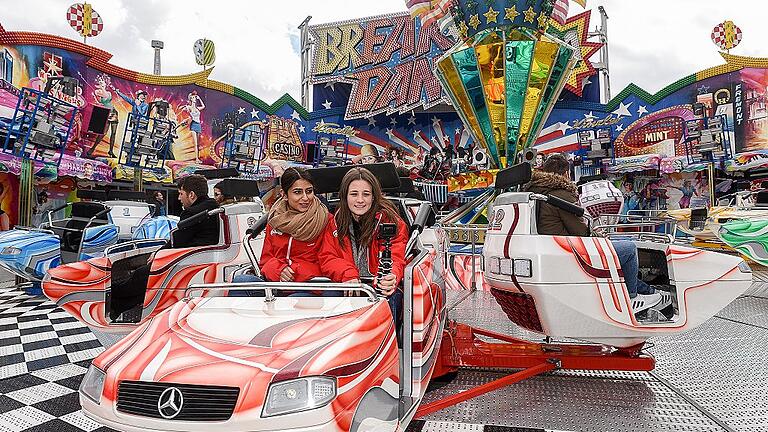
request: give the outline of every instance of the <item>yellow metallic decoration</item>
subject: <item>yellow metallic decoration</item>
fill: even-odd
[[[493,23],[497,23],[497,16],[500,14],[491,7],[485,14],[483,14],[486,18],[487,25],[488,24]]]
[[[470,17],[469,24],[471,26],[476,30],[481,23],[478,15],[476,14],[475,14]]]
[[[512,6],[511,8],[505,8],[505,19],[512,21],[514,21],[520,14],[517,10],[516,6]]]
[[[530,23],[533,24],[536,18],[536,14],[533,7],[531,6],[524,12],[525,20],[525,21]]]
[[[461,21],[458,25],[457,27],[459,31],[460,34],[463,38],[466,37],[468,29],[467,24],[463,21]]]
[[[83,3],[83,21],[82,28],[80,33],[84,37],[90,36],[92,31],[92,21],[93,17],[92,14],[93,10],[91,5],[87,3]]]

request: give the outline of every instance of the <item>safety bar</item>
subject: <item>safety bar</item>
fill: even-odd
[[[211,291],[218,292],[220,291],[265,289],[265,301],[270,302],[275,300],[272,289],[308,291],[320,290],[355,291],[363,291],[368,297],[369,301],[375,302],[379,297],[374,288],[367,284],[333,283],[299,283],[293,282],[289,283],[285,282],[250,282],[246,283],[227,283],[197,284],[189,286],[185,291],[185,297],[193,297],[193,293],[200,291],[200,297],[203,291]]]
[[[69,202],[66,203],[48,211],[47,216],[49,224],[49,226],[53,226],[52,214],[61,210],[67,207],[73,203]]]
[[[108,256],[113,253],[120,252],[126,252],[139,249],[146,247],[157,246],[162,246],[168,241],[164,239],[142,239],[144,240],[139,240],[124,242],[109,246],[104,250],[104,255]]]

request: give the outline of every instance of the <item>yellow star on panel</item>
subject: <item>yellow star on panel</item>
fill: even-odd
[[[468,29],[468,27],[466,23],[462,21],[458,24],[458,29],[460,33],[461,36],[466,36]]]
[[[483,14],[486,18],[487,25],[488,24],[492,23],[497,23],[497,16],[500,14],[491,7],[485,14]]]
[[[539,27],[541,28],[545,28],[546,27],[548,23],[550,18],[543,12],[541,12],[538,18]]]
[[[511,8],[505,8],[505,19],[508,20],[513,21],[521,14],[516,10],[516,6],[512,6]]]
[[[475,14],[471,16],[469,20],[469,25],[473,27],[476,30],[481,23],[479,19],[479,18],[478,14]]]
[[[525,17],[525,21],[530,23],[533,24],[536,17],[536,13],[531,5],[524,13]]]

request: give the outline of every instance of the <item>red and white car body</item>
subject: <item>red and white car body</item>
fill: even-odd
[[[42,282],[43,293],[52,301],[91,328],[106,332],[124,333],[132,330],[141,322],[156,315],[182,299],[185,291],[192,284],[230,282],[233,274],[251,265],[247,249],[241,244],[249,227],[253,226],[263,213],[263,205],[259,202],[243,202],[222,206],[223,212],[215,216],[221,220],[220,240],[217,245],[202,247],[157,250],[165,241],[141,240],[122,243],[107,249],[104,257],[64,265],[50,270]],[[131,270],[147,262],[152,255],[150,274],[142,308],[136,311],[137,316],[133,323],[113,323],[108,317],[109,300],[113,289],[119,289],[120,280],[128,277]],[[263,236],[252,240],[254,250],[260,250]]]
[[[674,314],[669,320],[657,322],[639,322],[633,312],[618,257],[610,239],[598,237],[575,237],[539,235],[536,230],[536,207],[541,201],[532,193],[505,193],[496,199],[484,246],[486,269],[485,276],[502,308],[514,322],[526,328],[557,338],[573,338],[621,348],[637,346],[649,338],[686,331],[700,325],[748,289],[753,281],[750,267],[739,257],[685,247],[666,242],[636,241],[641,265],[655,268],[672,295]]]
[[[86,416],[120,431],[402,431],[413,417],[438,364],[441,341],[446,318],[444,274],[447,240],[440,228],[428,228],[414,236],[403,281],[404,299],[401,346],[398,350],[396,327],[388,302],[364,285],[365,297],[344,297],[339,290],[350,285],[254,283],[248,288],[337,289],[337,296],[297,297],[218,297],[234,289],[232,285],[210,284],[208,278],[180,281],[192,286],[183,299],[155,315],[95,359],[81,386],[80,399]],[[409,209],[404,199],[400,208]]]

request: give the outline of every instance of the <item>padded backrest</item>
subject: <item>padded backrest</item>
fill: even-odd
[[[689,229],[694,230],[703,230],[708,216],[708,212],[707,208],[695,208],[691,210],[691,214],[689,222]]]

